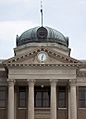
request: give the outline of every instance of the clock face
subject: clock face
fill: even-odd
[[[43,52],[40,52],[38,55],[38,59],[42,62],[46,61],[47,57],[47,53]]]

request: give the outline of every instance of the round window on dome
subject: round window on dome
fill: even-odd
[[[37,31],[37,35],[38,39],[46,39],[47,37],[47,33],[48,35],[47,29],[43,27],[40,27]]]

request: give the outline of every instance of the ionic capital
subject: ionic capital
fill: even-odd
[[[51,86],[56,86],[58,81],[59,80],[50,79]]]
[[[35,81],[35,80],[30,79],[32,80],[28,79],[27,80],[29,86],[34,85]]]
[[[7,79],[8,84],[9,88],[10,86],[14,86],[15,82],[15,80],[13,79]]]
[[[77,79],[76,81],[76,79],[73,79],[69,80],[69,85],[72,86],[76,86]]]

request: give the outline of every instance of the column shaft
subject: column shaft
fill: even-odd
[[[28,119],[34,119],[34,81],[28,81]]]
[[[76,86],[75,85],[71,85],[70,88],[70,119],[77,119],[77,106],[76,93]]]
[[[70,88],[68,88],[68,119],[72,119],[70,117]]]
[[[56,82],[52,80],[51,83],[51,119],[57,119],[57,110],[56,97]]]
[[[14,84],[13,80],[12,80],[8,82],[8,119],[14,119]]]

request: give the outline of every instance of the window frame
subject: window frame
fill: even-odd
[[[79,91],[79,99],[78,98],[79,104],[79,108],[86,108],[86,86],[79,86],[79,90],[77,91]],[[80,94],[81,93],[85,94],[83,96],[82,98],[81,95],[83,94]],[[85,92],[83,92],[83,91],[84,91]]]
[[[27,87],[25,86],[19,86],[18,89],[18,108],[27,108]],[[25,92],[25,98],[21,98],[20,95],[21,92]],[[21,105],[21,101],[24,101],[25,105]]]
[[[0,92],[4,92],[5,94],[4,93],[5,97],[1,99],[1,97],[0,100],[0,104],[2,104],[1,102],[4,102],[4,106],[2,106],[0,105],[0,108],[6,108],[7,106],[7,87],[5,86],[0,86]],[[4,88],[4,89],[3,90],[3,88]],[[0,98],[1,96],[2,97],[1,95]]]
[[[63,108],[67,108],[67,87],[65,86],[59,86],[58,88],[57,101],[57,108],[60,108],[58,109],[62,108],[65,109]],[[59,95],[61,91],[61,93],[64,92],[64,98],[60,98]],[[61,106],[60,105],[59,101],[60,103],[62,100],[64,104]]]
[[[34,97],[35,95],[34,100],[34,107],[37,108],[49,108],[50,106],[50,88],[48,87],[42,87],[44,88],[39,87],[35,87],[35,93]],[[36,95],[38,91],[39,92],[41,96],[39,99],[36,99]],[[48,98],[46,98],[48,99],[44,98],[44,93],[48,92],[46,93],[48,93]],[[38,101],[39,100],[41,105],[36,105],[36,101]],[[48,106],[44,105],[45,100],[46,101],[48,101]]]

